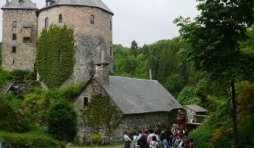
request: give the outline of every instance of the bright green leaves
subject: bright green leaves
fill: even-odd
[[[63,26],[62,28],[55,25],[51,25],[48,30],[46,29],[43,30],[39,39],[38,40],[36,60],[37,61],[36,66],[37,69],[41,79],[48,87],[48,88],[52,89],[59,88],[69,77],[73,72],[73,68],[75,63],[75,51],[73,30],[72,29],[68,29],[67,26]]]

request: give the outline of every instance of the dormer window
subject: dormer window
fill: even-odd
[[[25,1],[23,0],[19,0],[20,3],[23,3]]]

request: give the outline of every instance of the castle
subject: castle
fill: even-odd
[[[77,138],[80,143],[85,142],[93,133],[90,127],[85,126],[83,123],[84,116],[82,112],[88,107],[88,103],[94,94],[101,94],[111,100],[112,104],[116,106],[120,114],[124,117],[122,122],[116,129],[112,130],[111,136],[105,139],[116,140],[121,140],[123,132],[127,130],[131,133],[137,132],[142,124],[152,129],[154,125],[153,121],[158,121],[166,125],[172,113],[182,108],[181,104],[156,80],[146,80],[113,76],[109,76],[109,70],[112,69],[113,58],[112,43],[112,20],[113,12],[100,0],[46,0],[46,6],[39,10],[31,0],[6,0],[6,4],[2,7],[3,13],[3,27],[2,66],[11,71],[16,69],[20,69],[33,71],[36,63],[36,42],[39,37],[43,29],[49,27],[50,23],[60,26],[66,25],[74,30],[75,44],[75,63],[73,73],[68,80],[64,84],[72,83],[83,84],[81,90],[74,100],[74,104],[78,110],[79,128]],[[101,129],[99,133],[101,137],[107,137],[108,135],[105,130]]]
[[[3,12],[3,21],[2,60],[2,66],[6,69],[10,71],[18,69],[34,71],[36,60],[36,43],[43,29],[49,27],[49,25],[54,24],[61,26],[66,25],[74,30],[76,52],[75,56],[76,62],[73,75],[66,81],[74,83],[85,83],[93,73],[94,63],[95,59],[100,55],[101,51],[106,51],[108,59],[112,68],[113,55],[112,46],[112,20],[113,12],[100,0],[46,0],[45,7],[38,9],[35,4],[30,0],[6,0],[6,4],[1,8]]]

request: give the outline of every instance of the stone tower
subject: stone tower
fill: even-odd
[[[2,49],[2,66],[8,70],[13,71],[11,70],[19,69],[33,71],[35,62],[36,52],[37,28],[37,19],[35,11],[39,10],[34,3],[30,0],[6,0],[6,4],[1,8],[3,12],[3,20]]]
[[[112,40],[112,20],[113,12],[100,0],[46,0],[45,7],[37,11],[38,23],[38,38],[43,29],[49,27],[50,24],[54,24],[60,26],[66,25],[74,30],[75,43],[76,49],[75,58],[76,62],[74,68],[74,72],[70,78],[64,84],[73,83],[84,84],[95,74],[95,70],[96,58],[100,57],[100,54],[103,50],[107,55],[105,56],[110,58],[109,66],[113,67],[112,66],[113,61]]]

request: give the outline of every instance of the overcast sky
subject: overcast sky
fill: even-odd
[[[177,17],[181,16],[185,17],[189,17],[193,18],[198,15],[196,8],[196,0],[101,0],[114,12],[113,21],[113,44],[122,44],[123,46],[130,47],[132,41],[135,40],[140,47],[146,44],[150,44],[154,43],[159,40],[166,39],[171,39],[179,35],[178,29],[174,23],[173,25],[173,20]],[[41,8],[45,6],[45,0],[31,0],[35,3],[37,3],[37,7]],[[2,11],[0,11],[0,17],[1,35],[2,33]],[[4,6],[7,0],[0,0],[0,7]],[[0,35],[0,42],[2,40],[2,36]]]

